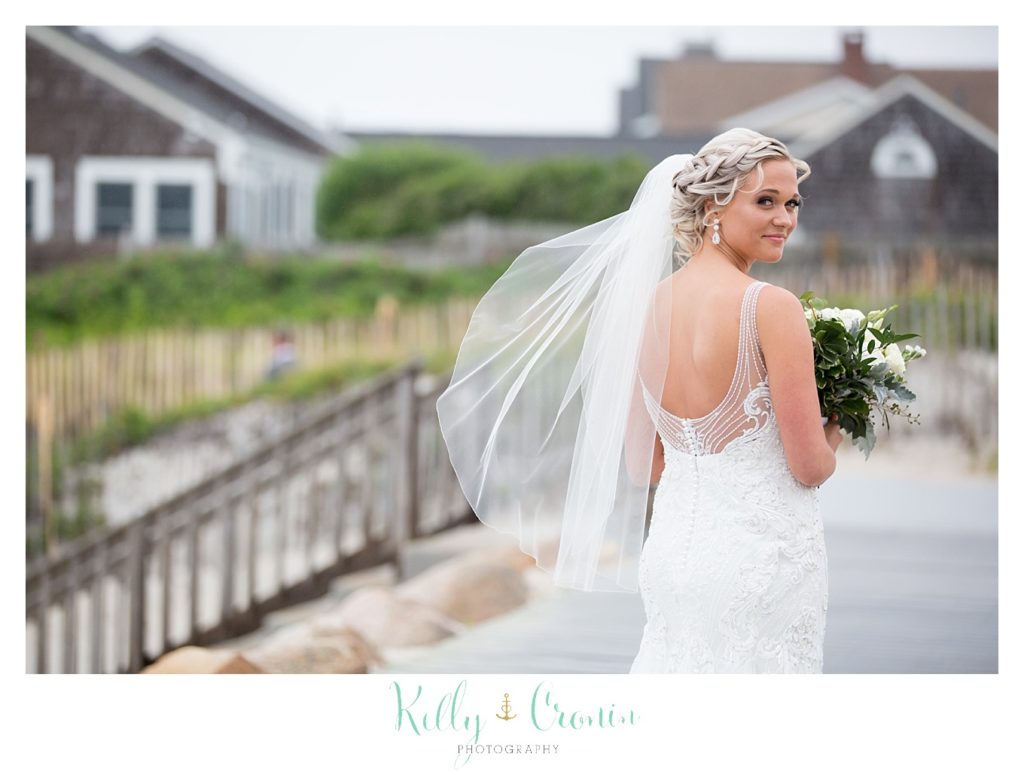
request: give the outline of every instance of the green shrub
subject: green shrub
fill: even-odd
[[[481,296],[509,263],[475,268],[448,268],[440,270],[415,270],[383,265],[368,260],[352,264],[313,258],[288,258],[272,264],[224,262],[217,254],[147,255],[125,261],[65,267],[46,274],[28,277],[26,288],[26,331],[28,348],[70,344],[79,340],[170,327],[241,327],[372,315],[381,295],[392,295],[404,306],[437,303],[453,296]]]
[[[640,155],[624,155],[610,161],[579,156],[555,157],[533,161],[487,163],[473,152],[420,142],[369,145],[353,156],[335,159],[322,179],[317,199],[317,229],[327,239],[377,239],[413,235],[432,235],[442,225],[476,212],[497,218],[590,223],[626,210],[649,165]]]
[[[379,238],[419,232],[426,221],[436,226],[436,212],[432,211],[421,215],[407,208],[424,203],[415,193],[424,180],[455,173],[455,180],[464,180],[485,175],[485,166],[478,156],[469,152],[415,141],[401,144],[368,145],[355,155],[335,159],[324,174],[317,194],[316,209],[317,230],[324,238],[337,240]],[[407,187],[411,190],[404,205],[398,194]]]

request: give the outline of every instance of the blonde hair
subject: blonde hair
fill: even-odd
[[[755,169],[762,182],[764,175],[762,166],[765,160],[785,159],[794,164],[798,174],[797,183],[807,178],[811,172],[810,166],[804,161],[794,157],[782,142],[749,129],[733,128],[713,138],[700,149],[674,177],[670,216],[673,234],[679,246],[678,252],[687,259],[703,246],[704,233],[710,220],[719,210],[731,202],[740,186]],[[715,206],[705,212],[705,201],[714,198]]]

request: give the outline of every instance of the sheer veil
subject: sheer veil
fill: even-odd
[[[475,310],[458,354],[451,382],[436,403],[439,422],[460,487],[481,522],[517,538],[521,549],[533,556],[558,586],[583,590],[636,592],[657,436],[644,402],[641,385],[660,403],[667,366],[672,305],[670,284],[664,282],[673,272],[675,242],[669,216],[673,178],[692,156],[676,153],[649,170],[627,211],[526,249],[486,293]]]

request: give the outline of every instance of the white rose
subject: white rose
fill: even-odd
[[[811,308],[805,308],[804,310],[805,318],[809,321],[814,319],[814,314]]]
[[[859,310],[851,308],[846,308],[839,311],[839,317],[843,322],[850,333],[855,333],[858,329],[865,317],[864,313]]]
[[[889,366],[890,370],[894,372],[897,376],[901,376],[905,373],[906,367],[904,359],[897,343],[892,343],[884,348],[884,357]]]
[[[832,307],[828,308],[824,308],[818,311],[819,318],[826,320],[840,319],[840,313],[838,308]]]

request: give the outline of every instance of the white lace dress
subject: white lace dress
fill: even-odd
[[[631,673],[703,672],[821,672],[827,604],[827,564],[818,488],[803,485],[793,477],[786,461],[771,401],[756,325],[756,303],[763,281],[749,284],[743,298],[736,369],[730,389],[718,407],[702,418],[684,419],[665,411],[645,389],[645,399],[664,445],[665,467],[655,493],[652,521],[640,560],[639,583],[647,621]]]

